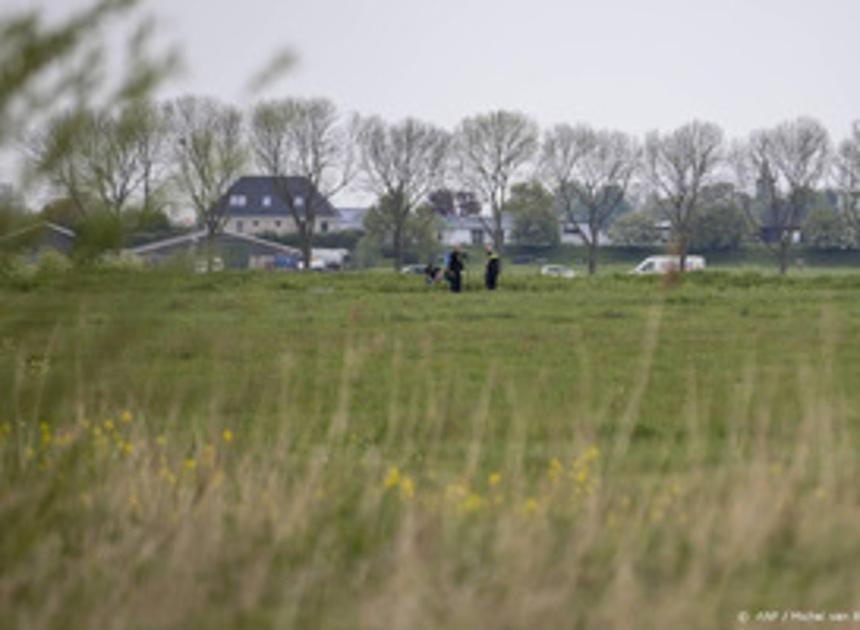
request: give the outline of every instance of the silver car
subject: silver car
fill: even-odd
[[[561,265],[551,264],[542,266],[539,273],[543,276],[566,278],[573,278],[577,275],[571,268]]]

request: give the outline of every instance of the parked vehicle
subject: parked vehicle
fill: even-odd
[[[576,273],[570,268],[562,265],[550,264],[541,267],[540,274],[544,276],[566,278],[572,278],[576,276]]]
[[[328,270],[328,268],[325,261],[317,257],[312,257],[311,260],[309,269],[312,271],[324,271]],[[304,261],[299,261],[298,265],[298,269],[303,270],[304,268]]]
[[[312,253],[312,269],[314,269],[313,262],[317,260],[321,261],[322,268],[326,270],[332,270],[334,271],[343,269],[349,261],[350,257],[350,253],[348,249],[342,248],[313,248]]]
[[[672,255],[663,255],[661,256],[651,256],[642,261],[632,272],[636,274],[662,274],[680,270],[680,256]],[[685,271],[697,271],[704,270],[706,265],[704,257],[696,255],[690,255],[686,257]]]
[[[414,264],[409,264],[411,265],[406,265],[401,268],[401,273],[408,274],[424,274],[425,272],[426,265]]]

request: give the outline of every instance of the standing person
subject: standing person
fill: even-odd
[[[463,256],[460,250],[459,246],[455,246],[448,256],[446,264],[445,276],[449,283],[451,291],[457,293],[461,291],[462,272],[464,267],[463,260]]]
[[[497,280],[501,270],[500,256],[495,252],[490,244],[485,245],[486,255],[485,278],[485,285],[487,290],[495,290],[497,286]]]

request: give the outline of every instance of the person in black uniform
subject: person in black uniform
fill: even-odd
[[[463,256],[460,250],[459,246],[455,246],[453,250],[449,255],[445,274],[450,286],[450,291],[457,293],[461,291],[462,273],[464,267]]]
[[[498,255],[493,249],[491,245],[487,244],[485,247],[486,251],[485,284],[487,290],[495,290],[497,287],[497,280],[501,270],[500,265],[500,259]]]

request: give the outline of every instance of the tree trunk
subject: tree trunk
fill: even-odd
[[[306,272],[311,270],[312,256],[312,232],[309,228],[307,221],[306,220],[298,223],[300,238],[300,247],[302,255],[303,265],[302,271]]]
[[[678,246],[680,259],[679,270],[680,273],[684,273],[686,269],[687,254],[688,244],[686,236],[679,238]]]
[[[596,261],[596,249],[594,243],[588,243],[588,253],[587,266],[589,275],[595,275],[597,266]]]
[[[398,219],[395,223],[394,230],[392,235],[394,260],[393,261],[393,267],[395,272],[399,271],[403,263],[403,221]]]
[[[596,273],[597,263],[596,259],[598,246],[598,232],[594,225],[589,225],[590,234],[587,242],[588,248],[588,271],[589,275],[593,275]]]
[[[492,237],[493,241],[493,247],[496,253],[500,256],[504,243],[503,214],[502,216],[501,206],[493,207],[493,219],[494,221]]]
[[[214,269],[214,239],[215,233],[211,226],[207,229],[206,248],[206,265],[207,273],[212,273]]]
[[[788,243],[785,237],[781,235],[778,253],[779,274],[786,275],[788,268]]]

